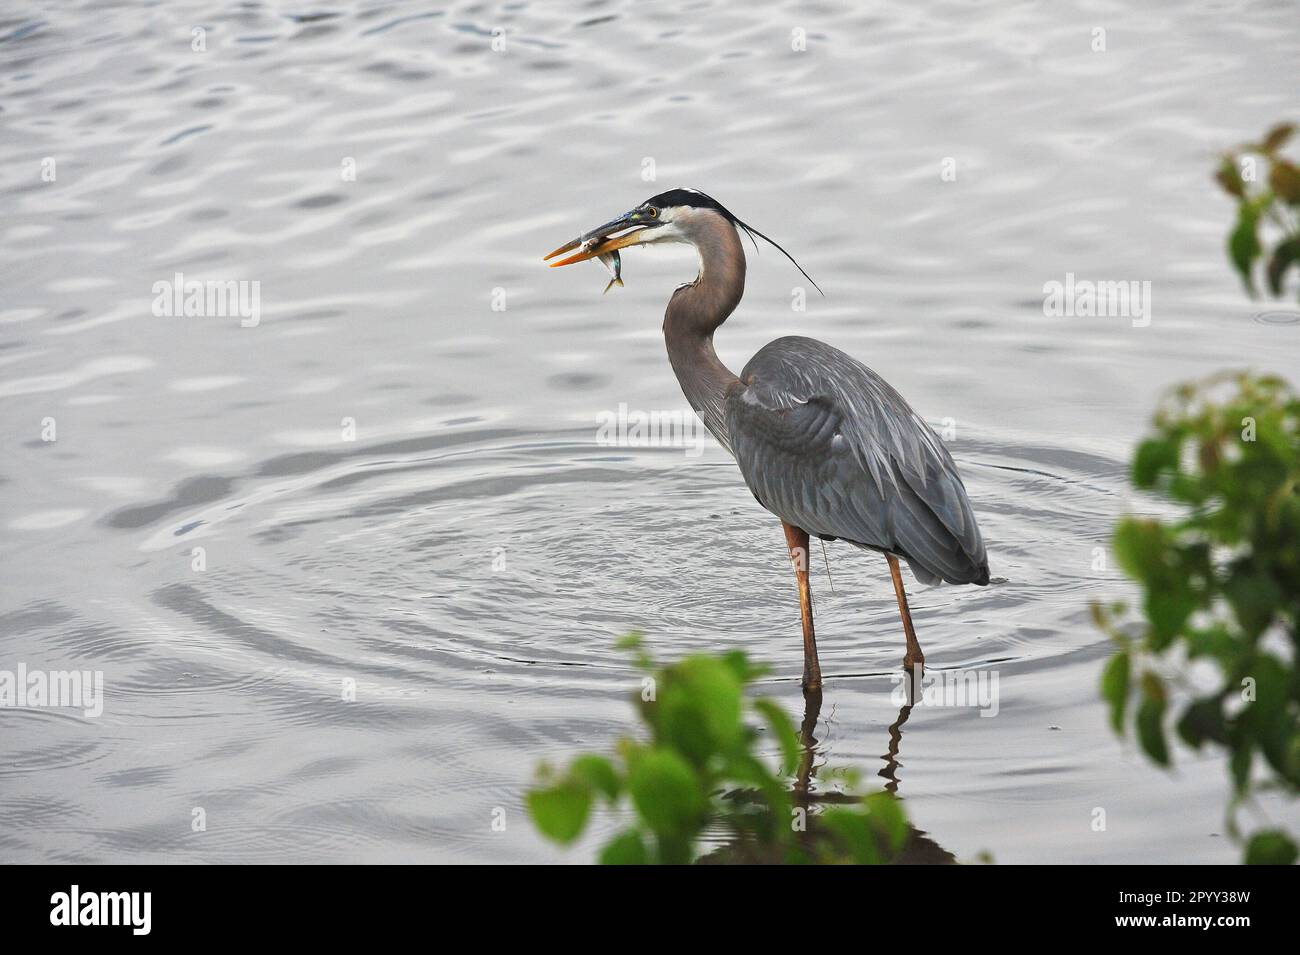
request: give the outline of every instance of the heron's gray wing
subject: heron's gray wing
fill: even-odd
[[[787,337],[770,343],[751,359],[726,401],[726,418],[736,460],[749,487],[765,508],[812,534],[840,539],[904,556],[922,582],[987,583],[986,551],[965,490],[951,456],[933,431],[885,381],[853,357],[814,339]]]

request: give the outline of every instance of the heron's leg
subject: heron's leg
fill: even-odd
[[[912,671],[916,665],[924,666],[924,656],[914,630],[898,559],[892,553],[886,555],[906,636],[907,647],[904,663],[905,669]]]
[[[802,686],[806,693],[820,690],[822,683],[814,632],[811,595],[808,570],[809,556],[809,534],[802,529],[783,521],[782,524],[798,584],[802,623],[804,654],[804,665]]]

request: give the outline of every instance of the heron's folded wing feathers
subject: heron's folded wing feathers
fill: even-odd
[[[745,367],[740,384],[728,398],[726,412],[736,460],[750,488],[765,507],[811,533],[839,538],[906,556],[921,579],[957,582],[986,582],[987,568],[984,546],[962,482],[946,449],[931,429],[881,377],[843,352],[809,338],[782,338],[768,345]]]

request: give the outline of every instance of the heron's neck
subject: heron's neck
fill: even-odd
[[[724,402],[728,388],[739,384],[738,378],[717,358],[712,336],[738,304],[743,294],[745,274],[745,256],[735,227],[719,216],[710,216],[711,221],[695,224],[692,237],[700,257],[700,273],[695,281],[676,290],[667,307],[663,328],[670,362],[689,403],[718,441],[730,451],[731,444],[725,421]]]

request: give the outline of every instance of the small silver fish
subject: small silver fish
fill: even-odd
[[[612,277],[602,293],[606,293],[614,286],[624,287],[624,283],[621,278],[621,257],[618,249],[608,253],[597,256],[599,261],[603,264]]]

